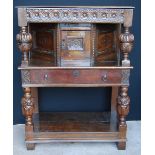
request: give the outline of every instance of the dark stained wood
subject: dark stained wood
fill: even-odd
[[[54,50],[54,40],[53,42],[54,38],[53,33],[50,32],[46,30],[47,31],[41,31],[40,33],[40,31],[36,33],[36,46],[39,48],[43,49]]]
[[[42,58],[41,54],[36,56],[38,57],[36,59],[33,55],[33,59],[31,59],[28,67],[55,67],[53,66],[58,67],[57,64],[56,65],[53,59],[50,58],[52,57],[45,57],[45,54]],[[101,62],[99,64],[99,62],[92,65],[91,67],[103,67],[107,66],[111,67],[112,66],[119,67],[117,62],[111,61],[105,61]],[[74,68],[81,67],[79,66],[75,66],[74,67]],[[70,66],[65,66],[68,67],[72,67],[74,66]],[[81,66],[82,67],[87,67],[85,66]]]
[[[29,29],[32,34],[33,38],[33,48],[31,54],[31,59],[42,60],[54,63],[59,66],[85,66],[102,65],[106,62],[110,62],[117,63],[117,48],[118,44],[117,31],[118,33],[117,25],[98,24],[94,25],[90,24],[60,24],[57,28],[57,35],[56,32],[56,24],[52,24],[48,23],[40,24],[37,23],[33,24],[31,23]],[[57,49],[58,54],[55,53]]]
[[[96,29],[96,41],[95,62],[97,64],[103,63],[103,61],[116,61],[117,63],[117,57],[116,46],[117,46],[115,41],[116,33],[115,35],[116,31],[115,25],[111,26],[113,25],[107,25],[97,24]]]
[[[32,117],[34,110],[34,104],[31,93],[31,88],[27,87],[25,88],[24,89],[24,96],[23,96],[21,101],[22,105],[22,112],[26,119],[26,122],[25,122],[27,126],[29,126],[33,125],[32,118]]]
[[[118,150],[125,150],[126,148],[126,142],[118,142],[117,145]]]
[[[25,139],[27,150],[33,150],[36,143],[51,142],[117,142],[118,149],[122,150],[126,148],[126,135],[127,127],[125,119],[129,112],[130,99],[128,95],[128,91],[130,71],[133,67],[130,66],[130,61],[128,56],[131,51],[133,46],[134,36],[130,33],[129,29],[132,25],[133,8],[129,7],[81,7],[81,8],[71,6],[66,9],[65,7],[60,7],[59,9],[53,8],[38,7],[34,8],[18,8],[19,26],[21,27],[21,31],[17,36],[18,47],[22,53],[22,62],[19,68],[22,73],[22,86],[24,90],[24,94],[22,98],[22,111],[25,118]],[[38,87],[106,87],[108,86],[112,87],[111,100],[111,111],[107,112],[66,112],[62,113],[58,112],[52,113],[40,113],[38,105]],[[124,26],[124,32],[121,33],[122,26]],[[123,58],[120,54],[120,49],[123,54]],[[77,21],[81,19],[86,22]],[[59,11],[63,9],[61,13]]]
[[[29,34],[26,26],[22,26],[24,27],[21,27],[20,33],[16,35],[17,44],[19,49],[22,53],[22,59],[21,66],[28,66],[29,63],[28,54],[32,47],[32,36],[30,33]]]
[[[53,84],[51,83],[58,84],[90,84],[88,83],[95,84],[109,84],[111,83],[116,84],[120,84],[121,82],[121,70],[85,70],[83,69],[79,70],[73,69],[69,70],[70,69],[66,70],[32,70],[30,71],[31,77],[31,84]]]
[[[101,113],[101,112],[96,113],[94,112],[63,112],[65,113],[59,112],[55,112],[57,113],[40,113],[39,116],[34,116],[35,121],[33,122],[37,122],[38,120],[38,123],[34,124],[34,131],[37,132],[97,132],[116,131],[116,128],[112,130],[110,128],[110,113],[108,112]],[[39,120],[36,119],[40,118],[39,119]]]
[[[41,63],[40,65],[30,64],[30,65],[26,67],[20,66],[18,68],[19,70],[23,70],[26,69],[24,70],[39,69],[37,70],[46,69],[50,69],[55,70],[60,69],[58,70],[62,69],[60,70],[66,69],[64,70],[69,69],[85,69],[89,70],[93,69],[91,70],[102,69],[108,69],[113,70],[117,69],[115,70],[119,69],[121,70],[125,69],[123,70],[133,69],[133,66],[118,66],[118,65],[116,66],[111,64],[111,63],[107,66],[108,65],[103,66],[99,66],[85,67],[72,67],[74,66],[70,67],[66,67],[54,66],[49,66]],[[40,63],[38,62],[40,61],[36,62],[36,64]]]
[[[122,86],[120,89],[120,93],[117,100],[117,105],[118,117],[119,115],[118,120],[119,118],[118,122],[119,121],[118,127],[119,133],[119,138],[122,139],[126,138],[127,125],[126,122],[126,116],[128,115],[129,111],[130,97],[129,99],[128,92],[128,87],[126,86]],[[123,143],[121,142],[119,143],[118,144],[118,149],[124,149],[126,148],[126,144],[124,141]]]
[[[35,144],[33,143],[26,143],[26,146],[27,150],[34,150],[35,148]]]
[[[117,128],[117,104],[118,90],[120,88],[116,87],[113,86],[112,88],[111,95],[111,114],[110,121],[111,125],[113,128]]]
[[[31,141],[35,143],[35,142],[39,143],[40,142],[118,142],[121,140],[118,137],[118,132],[38,132],[34,133],[34,141]],[[122,140],[125,141],[126,141],[126,139]],[[28,140],[27,142],[29,142]]]
[[[33,47],[31,53],[31,59],[53,63],[56,63],[56,30],[56,25],[54,24],[45,23],[43,24],[33,23],[32,25],[32,22],[29,26],[30,32],[32,33],[33,39]]]
[[[73,141],[86,141],[90,140],[99,141],[111,141],[115,142],[120,140],[118,138],[119,134],[117,130],[116,125],[117,124],[113,124],[113,126],[111,126],[110,121],[111,113],[109,112],[53,112],[51,113],[47,112],[43,112],[39,114],[35,114],[33,117],[35,123],[34,126],[34,142],[37,141],[42,140],[46,142],[49,141],[49,142],[56,141],[62,141],[64,140],[72,142]]]
[[[35,136],[31,133],[33,133],[33,128],[34,130],[33,125],[34,125],[33,122],[32,118],[34,111],[34,109],[37,110],[34,105],[34,101],[32,97],[31,90],[31,88],[27,87],[25,88],[24,89],[24,95],[21,102],[22,104],[22,110],[23,114],[25,117],[25,140],[28,141],[32,141],[34,137]],[[27,149],[30,150],[34,149],[35,147],[35,145],[34,144],[28,145],[30,144],[26,145]],[[34,96],[34,92],[33,90],[33,94]]]
[[[91,31],[91,24],[86,25],[82,24],[67,24],[69,25],[64,24],[60,24],[60,36],[61,36],[59,41],[61,45],[60,52],[60,66],[90,66],[91,62],[91,53],[92,47],[91,49],[92,40],[89,38],[92,38]]]
[[[34,87],[32,88],[31,89],[31,93],[34,105],[34,113],[39,113],[38,100],[38,88]]]

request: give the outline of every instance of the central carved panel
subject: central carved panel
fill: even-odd
[[[70,50],[76,50],[83,51],[84,50],[83,39],[84,38],[68,38],[67,41],[67,49]]]

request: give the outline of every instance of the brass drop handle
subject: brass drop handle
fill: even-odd
[[[48,74],[45,74],[44,76],[44,80],[48,80]]]
[[[107,73],[106,73],[101,77],[102,81],[107,81]]]

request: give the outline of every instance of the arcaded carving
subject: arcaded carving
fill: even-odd
[[[114,9],[96,8],[28,8],[26,9],[27,17],[27,22],[79,22],[92,22],[115,23],[123,23],[124,21],[124,9]]]

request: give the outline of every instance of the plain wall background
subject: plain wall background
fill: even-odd
[[[130,80],[129,95],[131,99],[130,110],[127,120],[140,120],[141,118],[141,59],[141,13],[141,4],[140,0],[97,0],[99,1],[93,0],[84,0],[86,1],[80,0],[69,1],[63,0],[56,0],[52,1],[48,0],[33,0],[29,1],[25,0],[14,0],[13,22],[13,35],[14,39],[13,46],[14,44],[13,51],[13,73],[14,71],[13,80],[13,84],[14,97],[13,101],[14,119],[14,124],[23,123],[25,122],[21,110],[21,97],[23,96],[23,92],[21,86],[21,80],[20,71],[16,69],[19,65],[21,60],[21,54],[18,49],[16,45],[16,34],[19,33],[19,29],[17,19],[17,10],[14,6],[33,5],[59,5],[65,6],[69,5],[106,6],[112,6],[110,5],[119,6],[134,6],[135,8],[134,12],[133,27],[129,30],[135,35],[135,41],[134,48],[130,54],[131,64],[135,67],[131,72]],[[102,88],[43,88],[39,89],[40,101],[40,111],[46,111],[50,110],[57,111],[99,111],[108,110],[110,107],[110,94],[111,88]],[[104,102],[109,102],[107,103]]]

